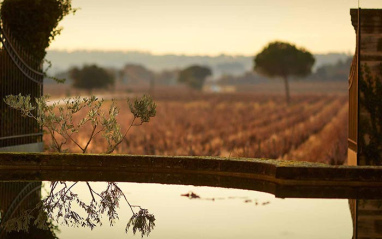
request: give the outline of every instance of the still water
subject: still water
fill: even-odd
[[[349,205],[349,199],[286,199],[276,198],[271,194],[261,192],[235,189],[178,185],[171,185],[136,183],[117,183],[131,205],[140,205],[155,216],[155,226],[148,237],[154,239],[181,238],[185,239],[198,238],[287,238],[299,239],[314,238],[321,239],[352,238],[353,232],[352,220]],[[60,239],[85,238],[142,238],[138,231],[134,236],[131,227],[126,234],[125,227],[133,214],[126,201],[121,200],[117,212],[120,219],[115,221],[114,225],[110,227],[106,213],[103,216],[102,221],[103,225],[95,227],[92,231],[89,227],[81,228],[70,227],[61,224],[62,220],[53,223],[60,229],[56,234]],[[80,182],[70,190],[83,201],[88,203],[93,199],[86,183]],[[90,182],[91,188],[98,193],[106,189],[107,183],[103,182]],[[41,194],[44,198],[50,193],[50,182],[43,182]],[[77,205],[73,203],[72,209],[80,214],[84,211]],[[192,193],[196,194],[194,198],[181,195]],[[2,207],[2,216],[7,209]],[[69,186],[73,182],[67,182]],[[135,208],[136,213],[140,209]]]

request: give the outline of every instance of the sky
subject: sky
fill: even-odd
[[[355,48],[355,32],[351,24],[349,9],[358,7],[358,0],[184,0],[72,0],[72,7],[79,8],[75,15],[68,15],[59,25],[64,29],[51,45],[49,49],[60,50],[66,50],[143,51],[155,54],[216,55],[224,54],[233,55],[254,55],[270,42],[277,40],[289,42],[317,54],[330,52],[353,53]],[[360,0],[360,8],[382,8],[382,0]]]

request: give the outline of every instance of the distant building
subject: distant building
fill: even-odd
[[[236,90],[237,90],[235,86],[229,85],[222,86],[215,84],[206,84],[205,86],[204,84],[203,91],[206,92],[223,93],[229,93],[236,92]]]

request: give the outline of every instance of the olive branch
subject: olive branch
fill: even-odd
[[[131,128],[149,122],[156,114],[156,105],[151,97],[145,95],[132,101],[127,100],[133,118],[126,130],[123,133],[117,119],[119,109],[113,99],[107,113],[102,110],[104,99],[100,100],[94,96],[82,98],[78,97],[64,99],[60,101],[49,104],[49,96],[43,96],[35,99],[34,105],[31,101],[31,96],[7,95],[3,101],[12,108],[20,112],[23,117],[29,117],[35,119],[39,125],[52,138],[51,148],[58,152],[65,152],[69,150],[62,147],[68,142],[73,142],[83,153],[87,152],[89,146],[95,137],[100,133],[106,140],[108,145],[105,153],[111,154],[126,136]],[[155,225],[155,217],[146,209],[130,204],[125,195],[115,182],[108,182],[105,190],[99,193],[94,190],[89,182],[85,182],[92,199],[89,203],[85,203],[71,190],[79,182],[73,182],[70,186],[67,182],[53,181],[50,186],[50,192],[46,198],[42,200],[34,208],[26,210],[18,216],[1,223],[5,231],[23,230],[28,231],[31,220],[38,228],[45,229],[49,227],[49,221],[63,221],[64,225],[88,227],[92,229],[97,225],[102,225],[101,220],[102,215],[106,213],[110,224],[113,225],[118,218],[117,210],[122,197],[131,209],[132,216],[126,226],[126,232],[133,225],[133,233],[140,232],[142,237],[149,234]],[[80,144],[74,137],[87,124],[91,124],[91,132],[84,144]],[[86,116],[76,123],[73,119],[77,113],[86,110]],[[78,204],[87,216],[82,216],[71,208],[73,204]],[[134,208],[139,208],[138,212],[134,212]]]

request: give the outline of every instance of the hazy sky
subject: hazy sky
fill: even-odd
[[[254,55],[264,47],[269,41],[280,40],[294,43],[316,53],[338,52],[353,53],[355,46],[355,33],[350,21],[349,9],[358,7],[358,0],[192,0],[72,0],[72,5],[79,9],[75,15],[68,16],[60,24],[64,29],[62,33],[52,44],[50,49],[71,50],[128,50],[148,51],[155,54],[174,53],[172,54],[204,55],[233,54]],[[382,8],[382,0],[360,0],[360,6],[364,8]]]

